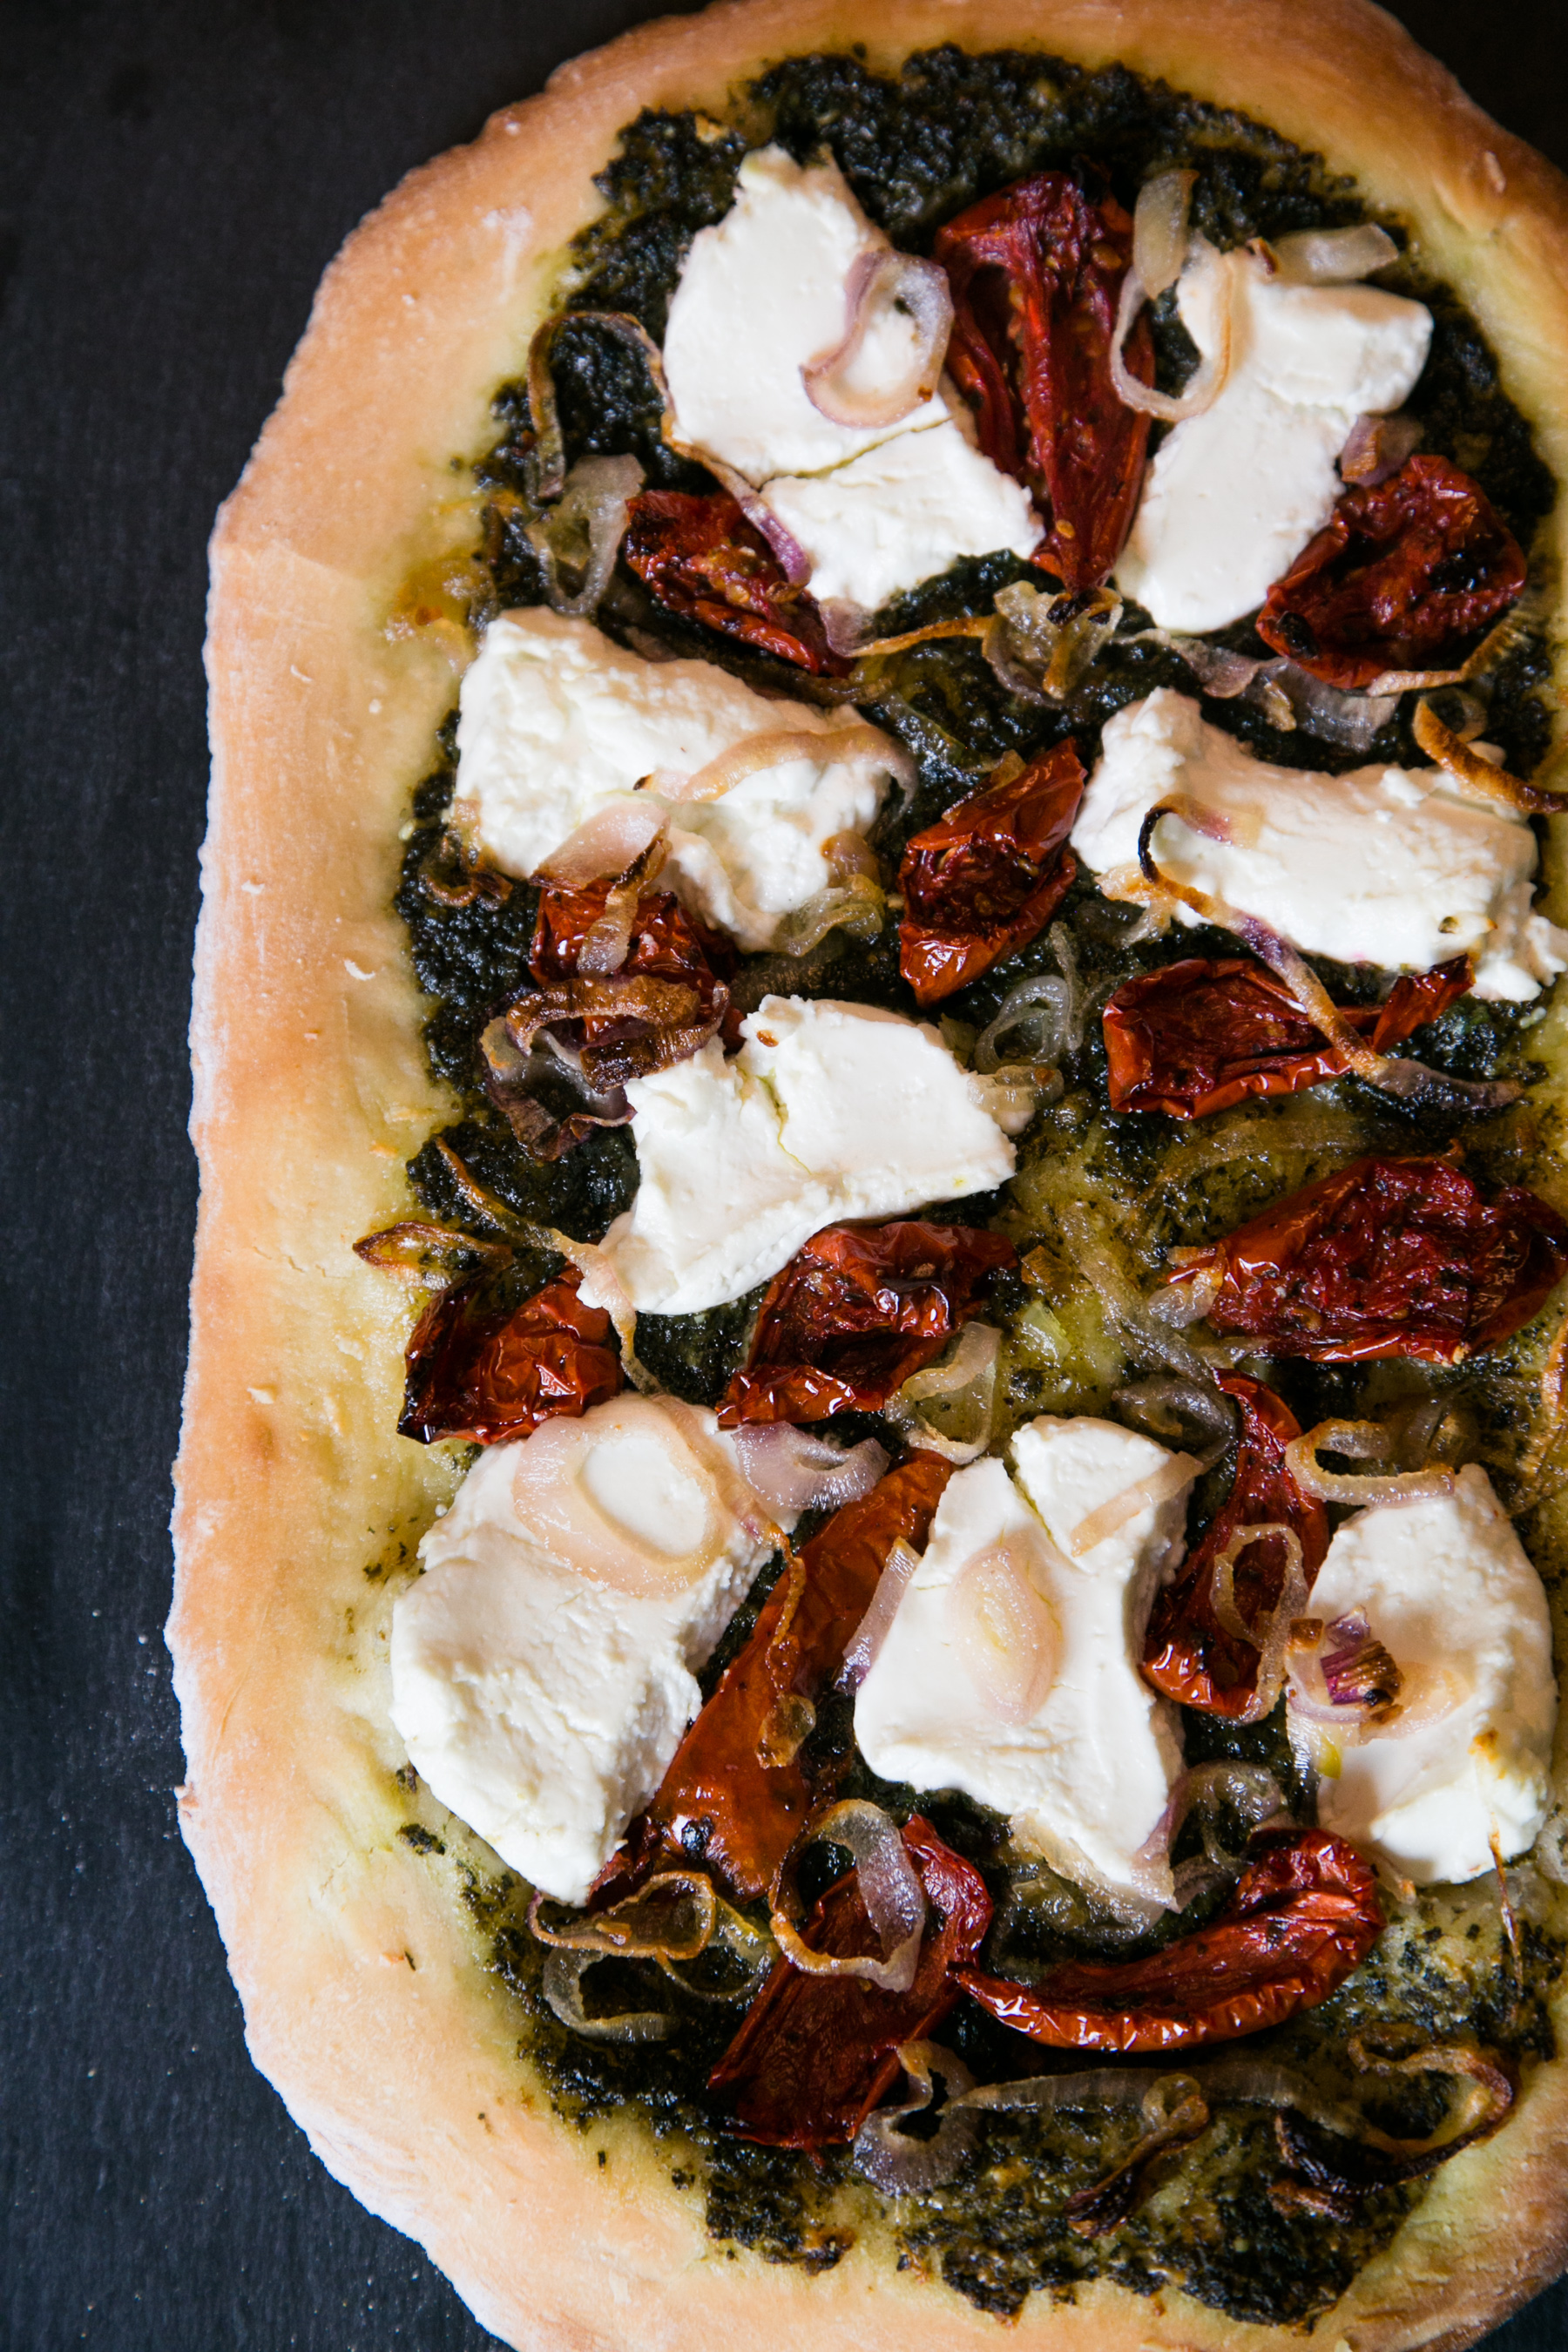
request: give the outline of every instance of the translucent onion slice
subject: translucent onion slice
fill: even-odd
[[[1405,411],[1390,414],[1371,414],[1359,415],[1338,460],[1340,474],[1346,482],[1367,487],[1376,486],[1400,470],[1418,446],[1423,430],[1419,420]]]
[[[995,1014],[975,1043],[974,1069],[984,1074],[994,1073],[1002,1064],[998,1042],[1018,1030],[1024,1033],[1020,1054],[1015,1055],[1033,1064],[1053,1064],[1063,1049],[1072,1006],[1073,991],[1067,979],[1047,974],[1023,981],[1011,989]]]
[[[1232,273],[1226,259],[1214,254],[1213,263],[1221,272],[1215,344],[1180,395],[1166,394],[1136,380],[1125,365],[1124,345],[1149,292],[1134,262],[1123,280],[1110,349],[1110,373],[1115,393],[1128,407],[1167,423],[1179,423],[1205,413],[1221,394],[1230,373],[1232,336]],[[1195,260],[1213,252],[1201,238],[1194,238],[1190,251]]]
[[[512,1252],[505,1245],[481,1241],[463,1231],[407,1220],[358,1240],[353,1245],[355,1255],[377,1271],[433,1288],[447,1289],[483,1270],[494,1270],[510,1262]]]
[[[1312,230],[1292,233],[1268,241],[1266,250],[1279,277],[1311,285],[1356,282],[1398,260],[1399,249],[1394,239],[1377,225],[1368,223],[1336,230]]]
[[[604,912],[586,931],[576,957],[577,972],[592,976],[619,973],[626,961],[642,894],[654,882],[667,859],[667,837],[660,832],[618,878],[607,897]]]
[[[1156,1507],[1188,1486],[1201,1466],[1192,1455],[1180,1453],[1169,1456],[1157,1470],[1136,1481],[1086,1516],[1076,1527],[1068,1539],[1068,1550],[1075,1559],[1081,1559],[1120,1530],[1146,1507]]]
[[[880,427],[900,422],[934,395],[953,323],[953,307],[947,275],[939,263],[894,250],[874,248],[858,256],[847,282],[847,322],[846,334],[837,347],[801,368],[807,398],[831,422],[854,429]],[[874,321],[894,307],[908,314],[916,331],[908,365],[897,382],[876,388],[857,388],[850,379]]]
[[[561,498],[542,520],[529,524],[526,534],[541,562],[547,598],[552,609],[564,616],[585,617],[595,613],[607,587],[626,527],[629,504],[642,486],[645,472],[637,459],[628,456],[583,457],[565,478]],[[578,569],[578,586],[569,591],[561,576],[563,561]]]
[[[575,889],[607,876],[620,877],[628,873],[662,836],[666,821],[664,810],[652,799],[626,793],[606,801],[550,855],[539,870],[544,878]]]
[[[854,2142],[852,2158],[857,2169],[888,2195],[908,2195],[942,2185],[955,2176],[978,2137],[979,2117],[965,2102],[974,2084],[966,2066],[952,2053],[930,2042],[901,2044],[897,2054],[914,2094],[899,2104],[876,2109],[867,2116]],[[933,2135],[918,2140],[897,2128],[906,2118],[929,2112],[934,2095],[934,2077],[942,2079],[947,2097]]]
[[[552,1948],[583,1951],[600,1958],[693,1959],[705,1950],[714,1933],[718,1914],[718,1897],[710,1881],[699,1871],[677,1871],[656,1875],[636,1893],[602,1913],[574,1913],[562,1924],[552,1926],[543,1916],[543,1906],[551,1899],[535,1893],[529,1907],[528,1925],[537,1939]]]
[[[1199,174],[1193,169],[1166,172],[1142,184],[1135,205],[1132,263],[1150,299],[1155,299],[1178,278],[1189,244],[1188,220],[1192,190]]]
[[[1296,1531],[1287,1524],[1265,1522],[1237,1528],[1213,1563],[1211,1592],[1215,1619],[1224,1630],[1258,1650],[1259,1660],[1253,1696],[1235,1720],[1245,1725],[1261,1721],[1271,1714],[1283,1690],[1293,1625],[1305,1612],[1308,1598],[1302,1548]],[[1287,1555],[1286,1573],[1279,1601],[1257,1625],[1248,1625],[1241,1617],[1236,1602],[1234,1578],[1236,1563],[1246,1549],[1266,1538],[1283,1540]]]
[[[746,1477],[759,1496],[776,1507],[797,1513],[813,1507],[838,1508],[868,1494],[887,1472],[889,1458],[875,1439],[867,1439],[852,1448],[843,1449],[787,1423],[740,1427],[731,1439]]]
[[[1171,1374],[1157,1374],[1113,1391],[1111,1402],[1125,1418],[1163,1443],[1184,1440],[1195,1429],[1207,1440],[1206,1444],[1184,1446],[1202,1473],[1215,1465],[1235,1436],[1236,1414],[1232,1402],[1218,1388]]]
[[[1445,726],[1428,702],[1423,699],[1416,706],[1411,727],[1417,745],[1440,767],[1472,790],[1520,814],[1561,813],[1568,804],[1563,794],[1546,792],[1492,765],[1451,729]]]
[[[1355,1506],[1396,1505],[1452,1493],[1455,1482],[1452,1471],[1439,1467],[1376,1475],[1352,1475],[1325,1470],[1317,1457],[1326,1449],[1357,1459],[1384,1460],[1393,1451],[1392,1434],[1378,1423],[1328,1419],[1289,1443],[1285,1456],[1288,1471],[1303,1492],[1322,1500]]]
[[[1000,1331],[980,1320],[973,1320],[963,1326],[953,1355],[910,1376],[902,1385],[900,1394],[912,1402],[955,1394],[982,1379],[994,1369],[1000,1344]]]
[[[663,798],[683,803],[721,799],[751,775],[793,761],[809,760],[825,768],[864,754],[877,759],[906,787],[912,785],[916,771],[910,756],[871,725],[860,723],[824,732],[811,732],[802,730],[768,731],[741,740],[720,754],[679,785],[668,782],[658,787]]]
[[[1063,1630],[1041,1587],[1044,1546],[1020,1528],[1007,1535],[967,1561],[946,1595],[944,1612],[952,1646],[977,1694],[990,1712],[1004,1724],[1019,1725],[1033,1720],[1048,1694],[1061,1663]]]
[[[883,1948],[883,1956],[840,1957],[814,1951],[801,1940],[790,1914],[798,1916],[799,1900],[788,1874],[783,1875],[770,1922],[784,1956],[805,1974],[859,1978],[889,1991],[908,1992],[914,1980],[926,1917],[925,1896],[897,1824],[881,1809],[865,1801],[850,1800],[837,1804],[816,1822],[791,1860],[795,1864],[805,1844],[825,1841],[849,1850],[870,1924]]]
[[[542,1970],[541,1992],[554,2015],[569,2031],[583,2036],[614,2042],[637,2042],[664,2040],[671,2032],[672,2019],[663,2011],[634,2011],[605,2017],[588,2017],[583,2006],[582,1979],[588,1969],[611,1956],[602,1951],[557,1949],[547,1952]]]
[[[908,1584],[920,1562],[920,1556],[909,1543],[900,1538],[894,1543],[884,1564],[870,1603],[845,1651],[836,1686],[843,1693],[858,1689],[880,1650]]]

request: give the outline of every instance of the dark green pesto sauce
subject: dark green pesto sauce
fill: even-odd
[[[1352,2223],[1277,2210],[1267,2193],[1283,2168],[1268,2116],[1230,2105],[1124,2224],[1097,2242],[1071,2233],[1064,2207],[1128,2153],[1126,2115],[994,2116],[967,2171],[948,2187],[886,2207],[835,2149],[820,2164],[725,2137],[704,2085],[741,2011],[689,1997],[647,1966],[603,1965],[584,1981],[591,2013],[664,2007],[670,2038],[630,2046],[568,2032],[541,1996],[542,1958],[514,1880],[483,1881],[464,1864],[463,1895],[525,2021],[521,2043],[562,2113],[582,2124],[630,2105],[668,2147],[677,2185],[700,2182],[711,2234],[775,2261],[830,2268],[861,2227],[894,2221],[904,2265],[935,2272],[981,2310],[1009,2318],[1036,2290],[1061,2297],[1098,2276],[1151,2294],[1167,2282],[1241,2319],[1301,2325],[1334,2301],[1422,2194],[1419,2184],[1368,2198]],[[645,112],[599,179],[605,211],[581,238],[551,360],[567,455],[633,453],[654,486],[710,488],[709,477],[663,446],[658,396],[637,352],[583,312],[630,312],[658,340],[691,236],[726,213],[745,152],[775,137],[800,158],[828,145],[872,220],[917,251],[962,206],[1035,169],[1084,167],[1130,205],[1151,173],[1195,168],[1194,224],[1219,246],[1366,217],[1352,184],[1265,128],[1113,68],[1095,72],[1022,51],[972,58],[948,46],[884,79],[848,56],[790,59],[737,99],[730,121]],[[1529,1104],[1479,1124],[1457,1107],[1406,1110],[1351,1081],[1284,1102],[1247,1105],[1201,1126],[1110,1113],[1098,1023],[1090,1019],[1059,1103],[1035,1119],[1007,1194],[960,1208],[1012,1234],[1035,1272],[998,1285],[986,1313],[1004,1331],[995,1442],[1036,1412],[1100,1411],[1141,1365],[1075,1264],[1059,1213],[1087,1202],[1138,1280],[1150,1281],[1173,1246],[1207,1238],[1359,1150],[1464,1148],[1484,1182],[1539,1181],[1561,1146],[1559,1111]],[[426,993],[429,1060],[463,1105],[446,1139],[482,1183],[519,1213],[595,1241],[632,1198],[637,1171],[627,1131],[604,1130],[552,1166],[528,1160],[479,1088],[478,1033],[523,983],[537,899],[526,885],[452,906],[425,886],[452,877],[445,826],[456,760],[449,719],[436,769],[416,793],[398,903]],[[1474,2036],[1524,2068],[1553,2049],[1544,2000],[1568,1947],[1538,1918],[1524,1923],[1518,1977],[1488,1881],[1417,1897],[1335,1999],[1252,2046],[1342,2084],[1350,2035],[1401,2018],[1433,2037]],[[1158,686],[1197,691],[1180,658],[1157,644],[1113,641],[1066,705],[1042,708],[1004,689],[972,640],[944,640],[883,661],[861,707],[916,755],[913,802],[887,810],[874,840],[890,879],[908,837],[979,784],[1005,752],[1029,757],[1070,735],[1089,766],[1108,718]],[[1432,355],[1411,401],[1428,447],[1472,473],[1527,548],[1552,506],[1554,488],[1474,322],[1449,293],[1401,263],[1389,280],[1434,310]],[[1021,1893],[1002,1857],[1006,1824],[964,1800],[889,1787],[854,1754],[848,1701],[824,1700],[806,1760],[903,1818],[918,1806],[986,1876],[999,1907],[987,1963],[1025,1968],[1108,1948],[1105,1924],[1073,1889],[1041,1871]],[[1534,1330],[1456,1373],[1415,1367],[1264,1367],[1305,1423],[1432,1388],[1453,1403],[1465,1448],[1515,1501],[1544,1343]],[[1064,943],[1096,1003],[1122,980],[1183,955],[1234,952],[1229,935],[1198,930],[1129,944],[1131,918],[1079,880],[1048,932],[941,1008],[959,1045],[973,1040],[1019,979],[1058,970]],[[489,493],[478,610],[542,601],[528,524],[526,389],[497,394],[498,443],[476,472]],[[890,927],[868,946],[831,936],[806,959],[744,958],[733,992],[747,1011],[770,991],[847,997],[912,1013]],[[638,1350],[671,1392],[712,1403],[742,1354],[758,1295],[700,1317],[640,1318]],[[1415,1039],[1413,1052],[1456,1076],[1531,1076],[1536,1009],[1464,1002]],[[623,572],[597,616],[613,635],[718,662],[763,688],[826,699],[816,681],[664,614]],[[1546,646],[1526,632],[1492,679],[1485,731],[1527,775],[1548,747]],[[1321,770],[1415,758],[1405,706],[1366,751],[1350,755],[1232,701],[1205,710],[1267,760]],[[1006,554],[963,564],[887,608],[882,635],[980,610],[1030,568]],[[1293,1807],[1310,1813],[1279,1719],[1248,1728],[1186,1714],[1186,1757],[1267,1763]],[[968,2004],[942,2030],[978,2077],[996,2081],[1050,2062]],[[431,1213],[484,1230],[432,1141],[409,1168]],[[705,1696],[745,1638],[781,1565],[765,1569],[701,1678]],[[1178,384],[1193,356],[1167,296],[1153,316],[1162,383]],[[1560,1564],[1550,1509],[1522,1523],[1549,1584]],[[1194,1495],[1194,1535],[1225,1497],[1232,1465],[1222,1461]],[[1319,966],[1344,998],[1376,989],[1372,973]],[[871,1416],[847,1416],[834,1434],[897,1439]],[[440,1843],[413,1823],[403,1834],[436,1861]],[[1224,641],[1264,652],[1244,624]]]

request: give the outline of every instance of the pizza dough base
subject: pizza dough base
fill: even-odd
[[[601,208],[590,177],[644,105],[724,107],[728,90],[781,56],[864,43],[873,69],[932,43],[1036,47],[1095,66],[1116,58],[1321,150],[1416,231],[1416,254],[1469,302],[1558,478],[1568,482],[1568,183],[1479,111],[1387,16],[1359,0],[1213,0],[1188,11],[1161,0],[901,0],[896,12],[847,0],[744,0],[642,28],[556,74],[544,94],[495,116],[479,141],[412,174],[352,238],[325,278],[285,394],[215,532],[208,652],[214,758],[193,1036],[203,1183],[175,1526],[178,1572],[170,1633],[188,1765],[180,1814],[243,1995],[248,2047],[326,2164],[369,2208],[416,2239],[505,2343],[552,2352],[664,2352],[743,2320],[801,2352],[994,2345],[996,2324],[938,2282],[898,2271],[873,2232],[816,2278],[708,2240],[697,2195],[675,2190],[647,2135],[626,2117],[584,2133],[562,2125],[516,2051],[516,2019],[453,1888],[464,1832],[442,1822],[448,1857],[421,1856],[395,1834],[414,1807],[392,1777],[405,1759],[387,1716],[386,1622],[420,1533],[456,1483],[452,1459],[395,1436],[408,1300],[351,1255],[356,1236],[408,1212],[404,1161],[450,1109],[426,1072],[405,938],[389,908],[409,793],[455,691],[458,649],[388,640],[386,612],[413,563],[471,545],[478,504],[451,463],[489,445],[492,388],[519,373],[571,236]],[[1310,2336],[1326,2352],[1467,2346],[1568,2260],[1568,2063],[1543,2067],[1501,2135],[1442,2168],[1397,2238]],[[1234,2322],[1172,2291],[1146,2299],[1098,2284],[1067,2305],[1031,2296],[1018,2323],[1026,2340],[1095,2352],[1300,2344],[1300,2334]]]

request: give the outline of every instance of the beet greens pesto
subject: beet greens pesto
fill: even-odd
[[[540,1990],[543,1959],[518,1880],[458,1872],[477,1926],[516,2000],[521,2051],[584,2134],[619,2109],[645,2116],[679,2188],[701,2195],[713,2238],[817,2270],[869,2234],[997,2317],[1100,2276],[1148,2294],[1169,2283],[1239,2319],[1301,2325],[1335,2300],[1425,2192],[1422,2177],[1286,2196],[1276,2111],[1254,2096],[1214,2097],[1208,2128],[1149,2168],[1124,2219],[1094,2235],[1074,2226],[1068,2202],[1114,2172],[1147,2129],[1135,2106],[1100,2105],[992,2113],[950,2180],[888,2201],[854,2168],[848,2147],[807,2157],[726,2136],[707,2083],[741,2012],[642,1961],[601,1963],[584,1987],[590,2016],[662,2011],[666,2038],[627,2043],[568,2031]],[[635,456],[654,489],[711,490],[711,477],[660,438],[661,396],[636,344],[581,312],[629,314],[658,342],[691,237],[726,215],[746,152],[776,142],[800,162],[828,148],[867,214],[900,248],[925,255],[938,228],[977,199],[1042,169],[1092,173],[1127,207],[1154,173],[1194,171],[1191,222],[1216,248],[1365,219],[1353,185],[1266,129],[1114,68],[1097,72],[1019,51],[971,58],[947,47],[881,79],[850,55],[789,60],[738,96],[729,120],[645,112],[599,178],[606,208],[578,241],[550,357],[565,457]],[[985,1314],[1002,1330],[989,1451],[1037,1413],[1122,1416],[1115,1391],[1161,1366],[1126,1298],[1146,1291],[1176,1250],[1214,1241],[1275,1200],[1361,1154],[1464,1150],[1465,1168],[1487,1187],[1545,1183],[1563,1145],[1558,1098],[1536,1091],[1485,1118],[1451,1099],[1405,1106],[1355,1079],[1194,1120],[1111,1110],[1098,1012],[1113,988],[1184,956],[1234,954],[1227,931],[1148,931],[1079,872],[1047,929],[942,1004],[943,1035],[965,1059],[1020,980],[1065,977],[1089,1013],[1061,1060],[1062,1088],[1020,1138],[1014,1181],[941,1213],[1008,1236],[1023,1268],[994,1284]],[[1437,2130],[1452,2084],[1434,2073],[1357,2074],[1357,2036],[1479,2046],[1517,2080],[1555,2049],[1546,2002],[1568,1942],[1552,1822],[1534,1854],[1495,1879],[1384,1896],[1388,1926],[1365,1963],[1326,2001],[1230,2049],[1305,2078],[1327,2103],[1352,2097],[1378,2131],[1409,2138]],[[452,721],[416,793],[398,903],[430,1009],[426,1045],[463,1114],[409,1164],[429,1215],[489,1237],[475,1183],[520,1217],[596,1243],[637,1191],[631,1129],[605,1126],[554,1160],[529,1158],[481,1085],[480,1030],[526,984],[539,894],[531,885],[473,888],[446,824],[456,768]],[[1193,672],[1132,606],[1058,700],[1009,688],[973,635],[941,638],[859,662],[847,681],[814,677],[664,609],[623,562],[595,616],[618,643],[710,661],[771,694],[855,705],[915,760],[913,797],[891,796],[871,841],[888,884],[908,842],[1015,756],[1026,762],[1068,738],[1089,770],[1110,718],[1161,686],[1196,695]],[[1550,1591],[1562,1573],[1564,1520],[1539,1450],[1540,1323],[1454,1369],[1401,1361],[1327,1365],[1250,1358],[1305,1426],[1438,1400],[1446,1459],[1486,1466]],[[879,1780],[854,1749],[849,1698],[824,1697],[805,1759],[904,1822],[917,1810],[985,1880],[996,1910],[982,1964],[1026,1979],[1054,1961],[1155,1949],[1179,1931],[1176,1917],[1132,1945],[1096,1902],[1043,1864],[1010,1861],[1005,1820],[968,1801]],[[1448,292],[1401,262],[1384,280],[1432,310],[1431,352],[1407,404],[1426,450],[1463,467],[1528,553],[1556,492],[1474,322]],[[546,601],[531,491],[528,387],[499,391],[500,439],[476,472],[491,502],[467,596],[472,619]],[[742,1013],[773,992],[915,1012],[890,922],[869,940],[831,931],[802,957],[742,956],[731,992]],[[1205,700],[1204,717],[1270,762],[1337,773],[1370,761],[1418,762],[1407,695],[1369,742],[1337,747],[1268,698]],[[742,1363],[761,1292],[702,1315],[639,1317],[637,1352],[672,1395],[711,1406]],[[1418,1032],[1412,1051],[1459,1079],[1542,1078],[1531,1042],[1542,1008],[1464,998]],[[1472,690],[1512,774],[1530,776],[1548,749],[1544,639],[1521,624]],[[1283,1706],[1256,1726],[1182,1709],[1186,1761],[1266,1766],[1303,1822],[1315,1803],[1285,1736]],[[990,609],[997,592],[1040,576],[1012,554],[963,562],[877,614],[877,638]],[[1056,2060],[964,2001],[937,2032],[982,2084],[1037,2072]],[[1157,383],[1179,389],[1196,357],[1167,292],[1151,309]],[[708,1696],[781,1572],[773,1560],[700,1677]],[[1230,1491],[1234,1446],[1199,1481],[1188,1526],[1194,1543]],[[1182,1830],[1173,1862],[1246,1834],[1225,1811]],[[1341,1003],[1376,998],[1374,971],[1316,962]],[[521,1300],[562,1262],[524,1254],[509,1276]],[[834,1434],[900,1442],[879,1416],[847,1413]],[[935,1400],[930,1425],[963,1439],[966,1404]],[[1254,657],[1266,651],[1243,622],[1211,641]],[[808,1901],[837,1874],[817,1848],[802,1875]],[[407,1842],[447,1869],[441,1838],[411,1820]],[[1220,1908],[1216,1892],[1182,1916],[1182,1932]]]

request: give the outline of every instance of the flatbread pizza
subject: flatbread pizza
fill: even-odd
[[[1560,1710],[1568,1340],[1560,482],[1568,473],[1568,189],[1372,6],[915,0],[895,12],[748,0],[628,34],[406,181],[346,245],[212,547],[212,793],[193,1033],[202,1190],[170,1631],[188,1766],[180,1817],[228,1948],[252,2053],[334,2175],[428,2250],[482,2321],[515,2347],[657,2347],[759,2324],[802,2346],[961,2346],[1014,2322],[1050,2347],[1465,2346],[1562,2266],[1568,1854]]]

